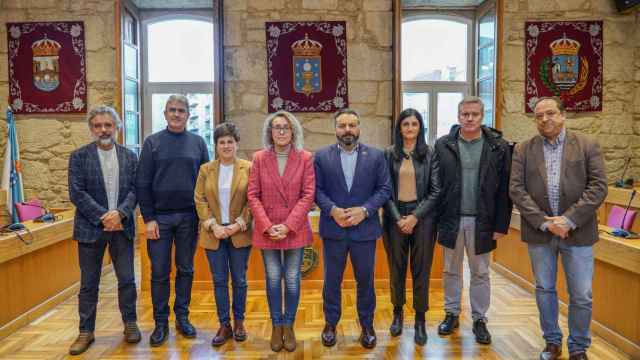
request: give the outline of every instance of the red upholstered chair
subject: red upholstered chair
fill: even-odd
[[[621,228],[629,231],[632,226],[636,216],[636,211],[629,209],[625,215],[625,208],[618,206],[614,205],[610,211],[607,223],[608,226],[614,228]],[[624,223],[622,222],[624,217]]]
[[[42,204],[42,201],[38,199],[33,199],[26,202],[17,203],[16,205],[19,221],[22,222],[29,220],[32,220],[44,214],[45,210]]]

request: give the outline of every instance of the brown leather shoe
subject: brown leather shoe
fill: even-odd
[[[571,353],[569,357],[569,360],[588,360],[588,358],[586,354],[586,352],[573,352],[575,353]]]
[[[335,345],[337,340],[336,331],[336,327],[327,323],[324,328],[321,334],[322,344],[327,347],[331,347]]]
[[[128,343],[137,343],[141,341],[141,333],[136,322],[134,321],[130,321],[132,322],[126,322],[124,328],[124,333],[125,341]]]
[[[555,344],[547,343],[545,348],[544,349],[540,354],[539,360],[555,360],[559,358],[560,358],[562,350],[561,345]]]
[[[239,342],[245,341],[247,338],[247,333],[245,328],[243,324],[243,320],[234,320],[234,324],[233,331],[234,339]]]
[[[296,347],[296,339],[294,331],[292,325],[287,325],[283,327],[283,345],[285,349],[289,352],[291,352],[295,351]]]
[[[227,342],[227,341],[233,337],[233,331],[230,325],[231,324],[222,324],[221,326],[212,340],[211,344],[215,347],[221,346]]]
[[[93,332],[87,331],[81,331],[78,336],[74,342],[70,347],[69,352],[70,355],[77,355],[81,354],[86,351],[95,340]]]
[[[280,325],[275,325],[272,329],[272,333],[271,337],[270,344],[272,351],[277,352],[281,351],[284,345],[283,342],[283,327]]]

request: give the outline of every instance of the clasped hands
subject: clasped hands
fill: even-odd
[[[270,227],[270,228],[265,231],[266,235],[273,241],[278,241],[282,240],[286,238],[290,230],[289,230],[288,226],[287,226],[283,224],[277,224]]]
[[[105,231],[111,232],[114,231],[123,231],[123,226],[121,220],[120,213],[115,209],[109,211],[101,216],[100,219],[102,222]]]
[[[406,235],[412,234],[415,227],[418,221],[417,217],[415,215],[411,214],[410,215],[402,216],[401,219],[396,222],[397,225],[401,232]]]
[[[567,239],[568,235],[571,228],[563,216],[557,216],[549,217],[545,216],[545,219],[548,223],[547,229],[552,233],[562,239]]]
[[[355,226],[362,222],[366,217],[365,211],[363,207],[353,207],[344,209],[337,207],[333,207],[330,214],[339,226],[344,228],[347,227]]]
[[[233,223],[235,224],[224,225],[220,225],[216,224],[211,227],[214,235],[217,239],[224,239],[232,236],[238,232],[239,232],[241,228],[239,224],[237,223]]]

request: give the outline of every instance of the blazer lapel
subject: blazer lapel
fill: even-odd
[[[118,162],[118,182],[119,180],[118,187],[119,191],[118,195],[119,199],[117,200],[119,205],[121,201],[120,198],[123,198],[123,196],[126,196],[126,191],[121,191],[124,187],[129,181],[127,174],[126,163],[126,159],[125,148],[121,148],[119,145],[115,144],[116,153]]]
[[[545,211],[550,211],[551,207],[548,198],[548,189],[547,172],[545,160],[544,156],[543,141],[542,137],[536,137],[532,146],[533,150],[533,160],[535,164],[542,179],[544,192],[544,198],[547,199],[545,206]]]
[[[231,190],[230,198],[230,202],[232,202],[235,196],[239,181],[240,168],[241,166],[240,162],[236,159],[234,162],[234,168],[232,177]]]
[[[353,177],[350,193],[356,186],[356,182],[361,176],[366,177],[370,174],[365,174],[361,175],[360,172],[363,165],[362,165],[365,161],[364,157],[368,157],[368,151],[363,144],[358,144],[357,156],[356,160],[356,164]],[[346,185],[346,180],[345,183]]]
[[[565,142],[563,148],[563,153],[561,159],[560,182],[560,194],[561,198],[559,203],[562,204],[562,196],[565,184],[564,180],[566,177],[567,166],[569,162],[574,160],[579,151],[576,146],[576,141],[575,137],[571,133],[567,131],[565,135]]]
[[[285,188],[283,182],[278,170],[278,166],[277,159],[275,151],[272,149],[267,152],[265,158],[266,168],[268,171],[267,175],[273,179],[276,188],[286,203],[287,200]],[[286,165],[289,166],[289,164]]]
[[[283,175],[281,179],[283,186],[283,190],[289,187],[290,181],[293,177],[301,163],[300,158],[300,152],[292,148],[289,153],[287,161]]]
[[[220,160],[216,158],[210,168],[210,172],[209,177],[213,179],[212,184],[211,191],[212,189],[213,208],[220,209],[219,196],[219,176]],[[235,166],[234,168],[234,178],[235,176]]]
[[[346,183],[346,179],[342,168],[342,164],[340,155],[340,151],[339,146],[335,143],[332,153],[331,151],[332,156],[331,163],[336,164],[337,174],[338,172],[338,178],[342,181],[339,181],[342,186],[345,193],[349,193],[349,190]]]
[[[106,186],[104,182],[104,176],[99,158],[97,144],[94,142],[89,150],[89,156],[93,165],[94,163],[96,174],[97,174],[96,179],[98,183],[102,195],[106,205],[107,198],[106,193]]]

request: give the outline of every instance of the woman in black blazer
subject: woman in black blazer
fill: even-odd
[[[427,340],[425,325],[425,313],[428,309],[429,282],[435,242],[436,206],[440,191],[439,168],[438,160],[433,151],[425,142],[425,128],[421,114],[414,109],[406,109],[401,113],[394,130],[394,144],[384,151],[392,183],[392,196],[385,206],[384,227],[384,244],[390,271],[391,300],[394,306],[393,321],[390,330],[392,336],[401,335],[403,326],[403,306],[405,302],[405,283],[407,267],[410,258],[413,286],[413,306],[416,313],[414,342],[419,345],[424,345]]]

